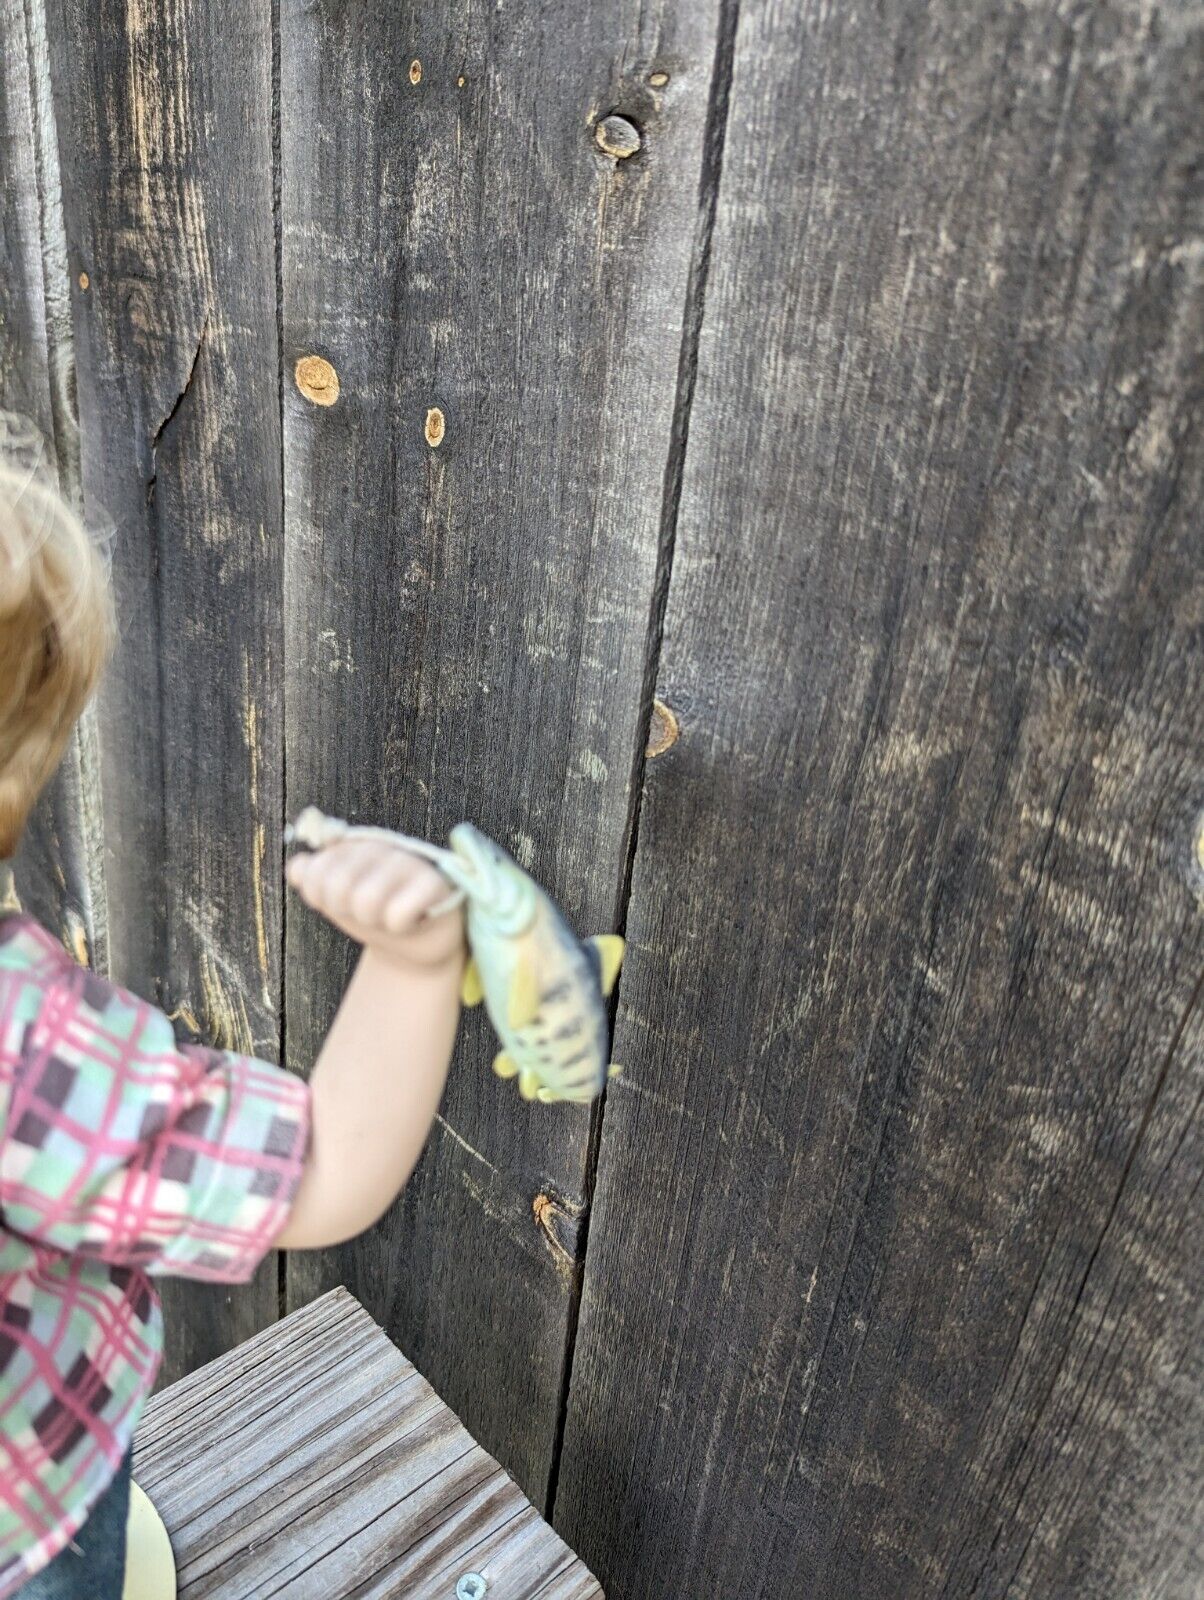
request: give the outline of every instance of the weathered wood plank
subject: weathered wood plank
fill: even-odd
[[[281,492],[272,138],[271,14],[231,4],[128,6],[121,0],[54,0],[53,57],[75,315],[85,495],[117,522],[114,570],[122,638],[100,707],[112,973],[214,1042],[272,1056],[278,1051],[280,904],[277,837],[281,818]],[[277,1266],[270,1262],[247,1290],[169,1289],[170,1374],[222,1350],[277,1314]]]
[[[286,1594],[298,1600],[403,1595],[419,1600],[451,1600],[459,1577],[473,1571],[486,1580],[490,1600],[602,1600],[597,1583],[348,1293],[336,1290],[153,1399],[139,1431],[135,1466],[139,1481],[155,1499],[173,1539],[183,1600],[225,1596],[246,1600]]]
[[[44,14],[40,3],[0,0],[0,407],[32,421],[46,442],[47,460],[57,465],[61,489],[73,504],[79,505],[78,427],[73,404],[74,365],[58,155]],[[13,869],[17,899],[83,959],[105,959],[103,889],[100,878],[94,735],[90,712],[71,744],[60,771],[34,813]]]
[[[842,6],[742,6],[658,694],[681,714],[681,740],[647,770],[616,1051],[629,1070],[609,1094],[555,1521],[614,1595],[1150,1596],[1188,1598],[1204,1587],[1204,1347],[1201,1301],[1204,1048],[1201,806],[1204,801],[1201,356],[1200,6],[856,0]]]
[[[437,837],[467,815],[516,852],[559,894],[582,931],[613,927],[626,868],[632,776],[645,735],[645,636],[657,576],[662,490],[692,249],[715,8],[615,0],[585,8],[559,1],[506,9],[460,0],[441,7],[287,0],[281,10],[288,800]],[[289,1261],[292,1303],[344,1279],[539,1504],[552,1462],[584,1224],[590,1120],[582,1111],[530,1109],[486,1070],[494,1043],[472,1015],[432,1145],[399,1206],[371,1236],[340,1252]],[[287,1045],[290,1064],[306,1071],[332,1015],[352,958],[344,942],[299,909],[287,917]],[[604,153],[593,129],[613,111],[640,128],[643,146],[629,158]],[[310,356],[335,368],[338,400],[326,369],[294,366]]]

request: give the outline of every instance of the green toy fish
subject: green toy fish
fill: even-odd
[[[452,828],[448,850],[385,829],[352,825],[309,807],[285,831],[285,840],[318,849],[346,837],[370,837],[422,856],[438,867],[454,891],[429,914],[437,915],[465,901],[470,960],[464,976],[462,998],[467,1006],[483,1001],[502,1046],[492,1065],[500,1077],[517,1079],[520,1092],[527,1100],[590,1102],[619,1068],[608,1065],[609,1037],[605,998],[614,988],[625,945],[617,934],[579,941],[552,900],[504,850],[468,822]]]

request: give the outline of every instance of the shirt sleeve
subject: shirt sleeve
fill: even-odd
[[[273,1065],[233,1052],[177,1044],[171,1022],[161,1011],[73,964],[45,987],[36,1018],[25,1032],[0,1146],[0,1203],[7,1228],[36,1244],[158,1274],[234,1283],[247,1282],[285,1224],[299,1184],[309,1140],[309,1094],[305,1083]]]

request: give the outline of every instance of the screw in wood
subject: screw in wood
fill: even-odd
[[[595,128],[595,141],[602,151],[617,160],[627,159],[641,149],[642,139],[638,128],[626,118],[616,115],[610,115],[598,122]]]
[[[487,1583],[480,1574],[470,1572],[465,1574],[458,1580],[455,1592],[456,1600],[482,1600],[487,1590]]]

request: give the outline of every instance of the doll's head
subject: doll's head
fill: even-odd
[[[113,637],[112,605],[105,565],[74,514],[60,496],[37,451],[29,450],[30,430],[13,427],[16,420],[0,412],[0,859],[14,853],[32,804],[56,768],[74,724],[97,682]]]

